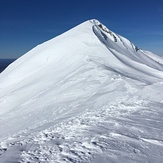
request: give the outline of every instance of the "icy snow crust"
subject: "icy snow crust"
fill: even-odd
[[[5,71],[0,74],[0,162],[51,162],[60,163],[64,162],[97,163],[122,163],[131,163],[135,162],[144,163],[162,163],[163,157],[163,59],[150,52],[139,49],[127,39],[109,30],[97,20],[91,20],[83,23],[63,34],[36,47],[21,57],[9,66]]]

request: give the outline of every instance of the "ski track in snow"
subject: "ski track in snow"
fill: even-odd
[[[121,36],[116,34],[108,29],[96,20],[91,20],[80,25],[58,37],[40,45],[29,52],[7,68],[0,76],[0,141],[0,162],[5,163],[45,163],[49,162],[54,163],[140,163],[162,163],[163,157],[163,75],[163,60],[152,53],[138,49],[135,45]]]

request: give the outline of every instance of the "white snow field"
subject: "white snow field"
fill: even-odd
[[[49,163],[153,163],[163,163],[163,58],[156,55],[150,52],[138,49],[135,45],[125,38],[109,30],[97,20],[89,20],[77,26],[63,34],[36,47],[18,59],[10,65],[0,75],[0,163]]]

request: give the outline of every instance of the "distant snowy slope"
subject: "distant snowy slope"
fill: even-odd
[[[106,162],[155,162],[160,163],[163,159],[163,123],[162,119],[163,113],[163,58],[159,57],[153,53],[140,49],[125,38],[113,32],[96,20],[89,20],[58,36],[36,47],[15,61],[4,71],[0,75],[0,162],[10,162],[11,160],[17,162],[77,162],[99,162],[99,160]]]

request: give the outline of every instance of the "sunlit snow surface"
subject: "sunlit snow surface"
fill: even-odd
[[[147,51],[141,50],[125,38],[111,31],[95,19],[85,22],[63,34],[38,46],[27,53],[11,64],[5,71],[0,74],[0,162],[4,163],[13,162],[28,162],[33,163],[38,162],[65,163],[69,162],[78,163],[163,163],[163,58],[160,57]]]

